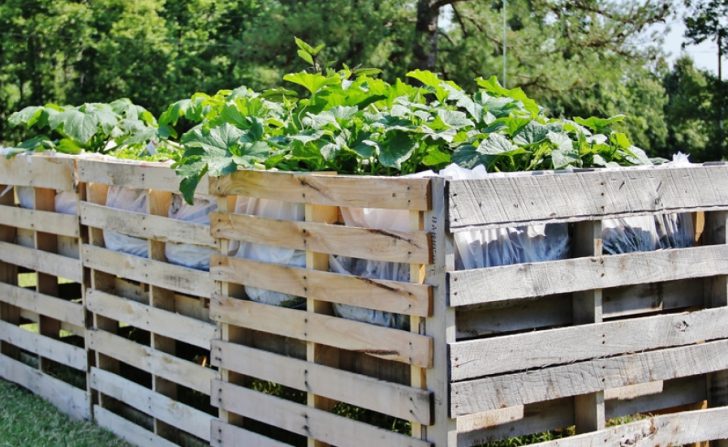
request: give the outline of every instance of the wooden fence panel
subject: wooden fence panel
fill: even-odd
[[[81,235],[76,208],[85,191],[74,183],[74,158],[65,156],[19,155],[13,158],[0,158],[0,377],[18,383],[46,399],[71,416],[82,419],[90,419],[90,397],[86,379],[87,361],[86,357],[84,296],[82,291],[83,273],[79,251]]]

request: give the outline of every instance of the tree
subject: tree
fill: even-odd
[[[718,81],[722,80],[722,55],[728,53],[728,0],[688,0],[686,3],[688,7],[688,12],[685,17],[685,23],[686,27],[685,36],[688,40],[683,46],[690,44],[699,44],[708,40],[715,40],[717,45],[718,57]]]

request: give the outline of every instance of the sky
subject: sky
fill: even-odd
[[[693,58],[697,67],[709,71],[714,74],[717,74],[717,45],[715,41],[705,42],[696,46],[689,46],[684,49],[680,48],[684,40],[683,36],[685,29],[683,22],[681,18],[673,18],[667,25],[662,27],[667,33],[665,37],[663,48],[669,55],[668,59],[673,62],[684,52]],[[723,55],[723,79],[727,78],[726,72],[728,69],[728,55]]]

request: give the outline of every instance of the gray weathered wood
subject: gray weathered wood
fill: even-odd
[[[476,180],[458,180],[449,182],[449,221],[451,231],[460,231],[479,226],[508,226],[536,222],[564,222],[586,220],[596,220],[608,217],[666,212],[692,211],[728,208],[728,164],[714,166],[697,166],[674,168],[624,168],[617,170],[601,170],[573,173],[565,172],[530,174],[502,174]]]
[[[605,256],[587,257],[546,262],[513,265],[453,272],[449,274],[451,306],[459,306],[501,301],[622,286],[728,274],[728,245],[709,246]]]
[[[685,345],[707,340],[728,338],[728,307],[698,311],[612,321],[504,336],[458,342],[450,345],[450,360],[452,367],[452,380],[455,381],[513,371],[539,368],[626,353]]]
[[[654,417],[627,424],[612,427],[599,431],[531,445],[533,447],[593,447],[616,446],[649,446],[680,445],[728,438],[728,407],[722,407],[713,409],[683,412]]]
[[[594,360],[531,371],[496,376],[455,383],[451,386],[451,413],[458,416],[499,408],[577,395],[634,384],[660,380],[665,380],[728,369],[728,356],[724,355],[728,347],[728,339],[702,344]]]
[[[695,376],[671,380],[635,385],[617,390],[605,390],[606,412],[607,418],[613,418],[642,413],[649,413],[697,403],[706,399],[706,391],[704,376]],[[621,395],[616,395],[615,391],[628,390],[633,388],[637,393],[630,395],[622,391]],[[656,389],[649,389],[656,384]]]

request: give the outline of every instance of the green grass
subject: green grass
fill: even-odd
[[[76,421],[68,418],[42,399],[19,387],[4,381],[0,379],[0,447],[14,447],[18,446],[29,447],[67,446],[80,447],[96,447],[100,446],[111,447],[126,447],[130,445],[109,432],[89,422]]]

